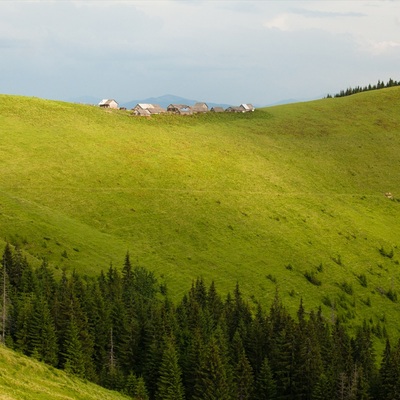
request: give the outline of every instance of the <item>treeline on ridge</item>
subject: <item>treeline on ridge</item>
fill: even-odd
[[[338,93],[332,96],[333,95],[328,94],[325,98],[330,98],[335,97],[335,98],[348,96],[351,95],[362,92],[374,90],[387,88],[396,86],[400,86],[400,81],[393,80],[391,77],[386,84],[382,81],[378,80],[377,84],[365,86],[363,87],[359,86],[352,88],[350,87],[345,90],[342,90]]]
[[[58,280],[45,262],[37,269],[32,268],[18,249],[13,250],[7,244],[2,257],[0,291],[2,341],[10,348],[108,388],[123,392],[135,399],[177,400],[290,399],[328,400],[335,399],[398,399],[400,392],[400,342],[394,345],[387,339],[381,365],[377,365],[371,329],[366,321],[352,336],[337,318],[335,322],[325,320],[321,310],[306,312],[301,301],[295,318],[290,315],[276,295],[269,310],[265,310],[260,304],[252,308],[244,299],[238,286],[223,299],[212,282],[208,288],[202,279],[198,278],[177,305],[169,300],[167,286],[159,284],[154,274],[142,267],[132,265],[127,254],[121,271],[112,266],[95,277],[80,276],[77,272],[63,273]]]

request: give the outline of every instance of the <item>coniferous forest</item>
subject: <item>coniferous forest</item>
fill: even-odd
[[[324,318],[321,309],[307,312],[301,301],[296,316],[290,315],[280,301],[278,292],[267,311],[260,305],[250,305],[245,301],[237,284],[232,293],[222,298],[213,282],[208,285],[200,278],[193,282],[190,289],[178,303],[169,300],[167,286],[158,282],[154,274],[142,267],[132,265],[127,254],[121,270],[111,266],[97,277],[81,276],[77,273],[63,271],[58,279],[44,261],[38,269],[31,267],[20,251],[7,245],[2,256],[1,281],[1,340],[10,348],[103,386],[123,392],[135,399],[177,400],[274,399],[310,399],[314,400],[349,399],[400,399],[400,342],[392,343],[387,338],[384,353],[378,357],[373,348],[373,333],[367,321],[351,335],[338,319]]]

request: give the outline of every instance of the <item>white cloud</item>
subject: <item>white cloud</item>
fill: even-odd
[[[287,31],[294,30],[294,23],[293,19],[295,18],[289,14],[281,14],[267,21],[263,24],[266,28],[271,29],[275,29],[283,31]]]
[[[364,44],[365,50],[370,52],[373,54],[378,55],[395,50],[395,49],[400,48],[400,42],[392,41],[382,41],[378,42],[374,41],[370,41]]]
[[[268,29],[276,29],[287,32],[295,32],[307,30],[315,30],[327,32],[334,34],[345,34],[358,45],[359,50],[368,51],[372,54],[376,55],[393,50],[400,41],[400,31],[397,27],[400,23],[400,2],[366,1],[320,1],[316,2],[308,1],[301,1],[296,3],[296,8],[288,8],[281,13],[266,20],[263,25]]]

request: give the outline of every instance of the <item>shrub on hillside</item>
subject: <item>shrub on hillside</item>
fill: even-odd
[[[392,259],[394,255],[394,252],[392,248],[390,251],[385,250],[383,246],[381,246],[381,249],[380,247],[379,252],[382,256]]]
[[[321,286],[322,284],[321,280],[319,279],[318,278],[314,272],[307,271],[304,273],[304,277],[312,284],[316,286]]]
[[[346,281],[344,281],[338,285],[342,291],[349,295],[352,295],[353,293],[353,289],[351,284]]]
[[[359,276],[358,274],[358,279],[361,285],[361,286],[366,287],[367,287],[367,279],[365,274],[360,274]]]

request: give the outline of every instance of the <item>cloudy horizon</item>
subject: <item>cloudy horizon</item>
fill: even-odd
[[[138,0],[0,0],[0,93],[33,96],[66,101],[84,96],[100,98],[114,98],[121,103],[136,99],[172,94],[188,98],[230,104],[245,102],[267,105],[287,99],[303,100],[322,97],[352,86],[374,84],[379,80],[400,79],[400,2],[387,0],[371,1],[316,1],[170,0],[144,1]]]

